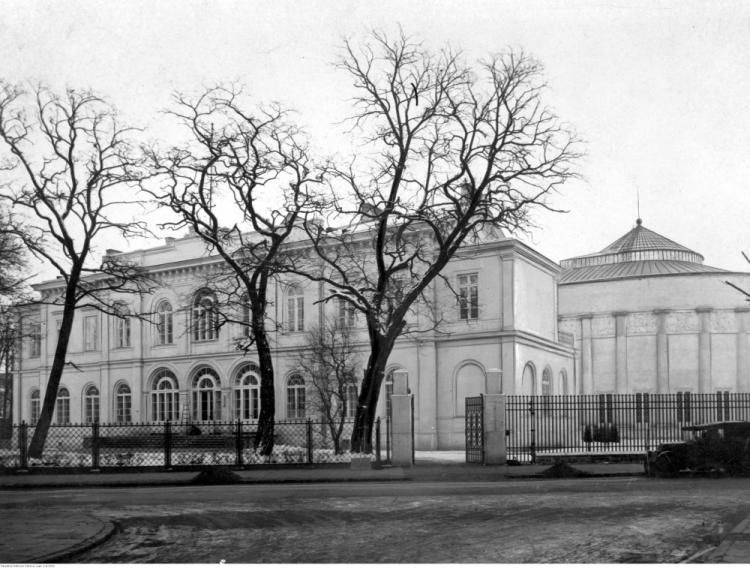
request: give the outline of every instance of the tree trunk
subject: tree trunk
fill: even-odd
[[[259,451],[261,455],[268,456],[272,454],[274,443],[275,407],[274,372],[271,350],[266,335],[264,317],[265,319],[265,310],[256,311],[253,304],[253,320],[252,324],[258,356],[261,376],[260,393],[261,404],[258,425],[254,440],[254,451]]]
[[[41,458],[54,411],[59,386],[66,361],[68,345],[72,329],[76,306],[75,294],[77,286],[77,279],[71,278],[68,283],[63,311],[63,316],[59,333],[54,357],[47,384],[43,403],[38,421],[36,425],[29,449],[28,456],[34,458]]]

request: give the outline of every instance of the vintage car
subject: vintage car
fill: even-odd
[[[648,452],[645,463],[646,473],[651,476],[664,477],[676,476],[682,471],[713,473],[725,473],[731,475],[750,475],[750,421],[723,421],[682,427],[683,431],[693,433],[692,438],[684,441],[660,444],[656,450]]]

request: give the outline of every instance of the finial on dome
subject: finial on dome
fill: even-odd
[[[643,225],[642,224],[642,220],[640,217],[636,219],[636,224],[639,226]]]

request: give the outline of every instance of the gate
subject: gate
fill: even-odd
[[[465,425],[466,463],[484,463],[484,443],[483,420],[483,395],[476,397],[467,397],[465,400]]]

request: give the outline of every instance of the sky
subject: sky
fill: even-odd
[[[462,49],[470,61],[514,46],[541,60],[549,87],[543,100],[583,139],[585,155],[578,167],[582,179],[569,182],[551,202],[568,213],[540,213],[534,217],[536,228],[520,238],[555,261],[600,250],[633,227],[639,211],[645,226],[704,255],[707,265],[738,271],[750,271],[740,251],[750,252],[750,156],[750,2],[730,1],[463,1],[242,1],[201,0],[147,1],[3,1],[0,17],[0,77],[10,81],[41,81],[55,88],[91,88],[109,97],[128,122],[157,132],[164,124],[159,111],[168,106],[174,91],[193,92],[222,81],[239,81],[256,100],[276,100],[296,110],[317,148],[324,153],[347,151],[341,120],[351,112],[348,77],[332,65],[341,51],[343,39],[364,40],[371,29],[403,30],[437,49],[446,44]],[[112,243],[113,248],[143,247],[144,243]]]

